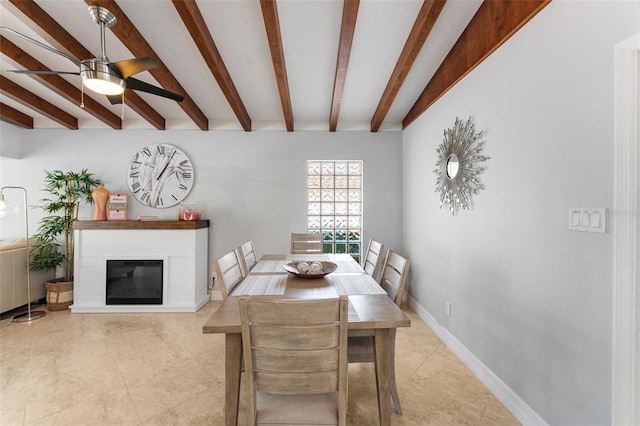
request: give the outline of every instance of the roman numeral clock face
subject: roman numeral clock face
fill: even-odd
[[[154,144],[145,147],[136,153],[130,162],[127,171],[127,178],[129,189],[136,199],[148,206],[156,208],[166,208],[176,205],[186,198],[192,188],[194,180],[194,172],[192,163],[184,152],[174,146],[167,144]]]

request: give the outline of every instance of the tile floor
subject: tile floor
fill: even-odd
[[[52,312],[45,317],[31,323],[0,322],[0,424],[4,426],[27,425],[223,425],[223,391],[224,337],[220,335],[203,335],[200,328],[221,302],[213,301],[196,313],[144,314],[72,314],[68,311]],[[518,425],[517,420],[438,338],[410,308],[403,307],[412,320],[412,327],[398,330],[396,356],[397,377],[404,415],[393,414],[392,425]],[[372,364],[349,364],[349,425],[375,425],[377,420],[374,375]],[[238,424],[245,424],[242,411]]]

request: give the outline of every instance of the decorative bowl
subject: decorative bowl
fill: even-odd
[[[337,264],[329,261],[292,261],[284,265],[284,269],[290,274],[300,278],[307,279],[321,278],[333,272],[337,269]],[[312,264],[316,264],[316,268],[314,268]],[[318,264],[322,265],[319,268],[317,265]],[[303,264],[298,268],[299,264]]]

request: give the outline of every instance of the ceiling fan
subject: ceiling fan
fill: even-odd
[[[70,60],[79,66],[79,72],[40,70],[10,70],[11,72],[27,74],[64,74],[81,75],[83,87],[100,94],[106,95],[111,104],[121,104],[125,88],[144,92],[174,100],[179,102],[183,101],[184,96],[166,90],[131,77],[136,74],[158,66],[154,60],[147,56],[114,62],[110,62],[105,51],[105,29],[117,25],[117,19],[109,10],[98,6],[89,6],[88,9],[93,21],[101,27],[101,41],[100,56],[92,59],[79,60],[67,54],[7,27],[0,27],[28,41]]]

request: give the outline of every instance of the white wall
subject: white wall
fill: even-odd
[[[364,242],[376,238],[395,248],[401,248],[401,132],[374,133],[366,132],[253,132],[213,131],[97,130],[28,130],[21,133],[22,155],[20,159],[0,158],[0,184],[27,186],[30,204],[35,205],[46,195],[41,189],[45,169],[79,170],[86,168],[104,182],[106,188],[112,191],[127,191],[126,168],[134,153],[147,144],[169,143],[180,147],[192,160],[195,170],[195,184],[186,202],[197,203],[211,223],[209,256],[212,260],[249,239],[253,240],[258,254],[289,252],[291,231],[306,231],[306,160],[364,160]],[[128,218],[133,219],[141,215],[156,215],[176,220],[178,206],[166,209],[152,209],[131,198]],[[43,212],[35,208],[30,213],[31,230],[35,230]],[[85,206],[79,218],[88,220],[93,218],[93,206]],[[4,225],[0,230],[0,238],[9,238],[12,228]]]
[[[0,121],[0,157],[15,158],[20,158],[21,152],[21,130],[19,127]]]
[[[403,218],[405,251],[413,263],[408,293],[433,317],[543,419],[554,425],[603,425],[611,423],[612,235],[568,231],[568,210],[572,207],[611,207],[613,202],[613,46],[639,31],[640,2],[634,1],[555,1],[549,4],[537,16],[410,126],[403,134]],[[452,126],[456,117],[474,116],[478,130],[487,130],[486,154],[491,157],[481,178],[487,189],[474,198],[475,208],[453,217],[446,209],[440,210],[433,171],[443,130]],[[445,316],[445,301],[452,302],[452,316]]]

